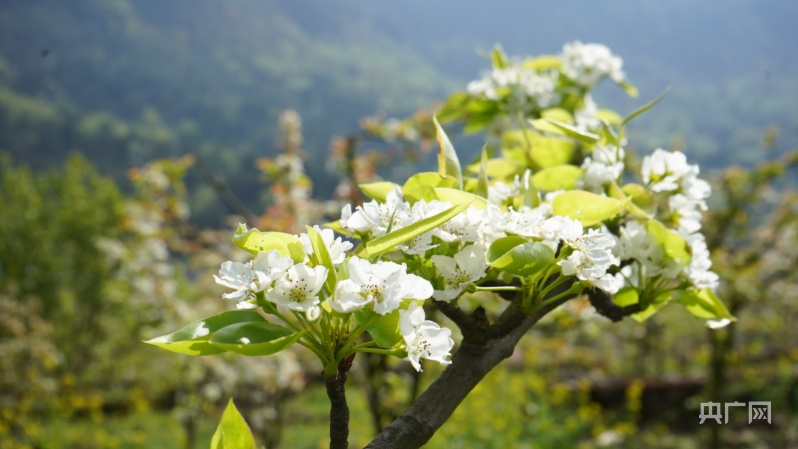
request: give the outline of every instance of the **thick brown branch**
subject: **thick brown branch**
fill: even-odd
[[[476,341],[484,341],[488,328],[490,324],[483,308],[479,307],[471,316],[467,314],[455,304],[434,300],[433,302],[437,309],[450,319],[459,327],[465,338]]]
[[[472,341],[465,340],[453,358],[452,363],[409,408],[406,412],[381,432],[366,448],[381,449],[393,448],[412,449],[419,448],[429,440],[435,432],[449,417],[468,394],[484,377],[492,369],[503,360],[511,355],[517,343],[527,331],[532,326],[544,316],[569,299],[565,298],[544,306],[534,311],[522,321],[520,325],[504,336],[477,343]]]
[[[620,306],[614,303],[610,295],[602,290],[592,289],[587,292],[587,295],[590,302],[599,314],[604,316],[614,322],[620,321],[625,317],[641,311],[638,303],[626,306]]]
[[[340,369],[336,378],[325,378],[325,383],[327,394],[331,404],[330,413],[330,449],[348,449],[349,420],[350,414],[347,402],[345,392],[346,372]]]

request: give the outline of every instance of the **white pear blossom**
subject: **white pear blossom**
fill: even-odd
[[[435,200],[428,202],[419,199],[412,207],[410,211],[409,223],[413,223],[435,215],[451,208],[451,203]],[[414,255],[422,255],[428,250],[439,246],[433,243],[432,238],[435,234],[435,230],[432,230],[413,238],[402,244],[397,246],[397,249],[407,254]]]
[[[643,180],[650,187],[653,192],[663,192],[674,191],[680,188],[681,179],[694,171],[697,174],[698,167],[687,164],[686,156],[680,152],[672,152],[661,149],[656,149],[652,154],[644,157],[641,168]]]
[[[625,75],[622,69],[622,59],[612,54],[609,48],[601,44],[590,43],[584,44],[580,41],[564,44],[562,54],[563,63],[562,70],[564,75],[583,86],[594,86],[603,76],[608,76],[614,81],[619,83],[625,80]]]
[[[500,90],[509,91],[509,101],[511,108],[518,110],[526,110],[532,108],[544,108],[554,105],[559,98],[555,92],[556,84],[553,78],[540,74],[534,70],[525,68],[519,65],[514,65],[509,67],[492,70],[479,79],[468,83],[466,90],[472,97],[480,97],[495,101],[500,99]]]
[[[619,264],[619,259],[612,253],[612,249],[615,245],[615,239],[607,232],[591,229],[585,234],[575,239],[565,239],[566,244],[575,250],[567,258],[558,262],[565,276],[576,275],[578,279],[582,280],[609,293],[616,293],[622,285],[621,281],[613,275],[607,272],[610,266]]]
[[[594,286],[612,294],[617,292],[620,288],[622,284],[616,277],[606,271],[607,267],[600,265],[596,265],[583,251],[575,251],[564,260],[558,262],[562,269],[562,273],[567,276],[576,275],[578,279],[585,281]]]
[[[318,225],[314,225],[312,228],[319,232],[331,258],[333,264],[339,264],[343,262],[346,255],[345,253],[353,248],[353,244],[351,242],[345,241],[340,237],[335,237],[333,229],[321,229]],[[309,255],[313,253],[313,249],[309,234],[303,233],[298,235],[304,246],[304,252]]]
[[[696,233],[684,236],[691,248],[691,257],[690,262],[684,270],[685,274],[695,287],[700,288],[709,288],[714,290],[718,287],[719,281],[718,275],[710,270],[712,265],[708,248],[703,234]]]
[[[318,294],[325,282],[327,275],[327,268],[322,266],[310,267],[303,263],[295,265],[288,269],[285,275],[276,281],[273,289],[269,290],[266,294],[266,299],[279,305],[281,305],[293,310],[306,312],[320,303]]]
[[[679,232],[685,234],[690,234],[698,232],[701,228],[700,222],[702,217],[701,210],[706,210],[706,205],[704,201],[691,199],[685,195],[681,194],[675,194],[668,198],[669,211],[675,216]]]
[[[542,242],[556,252],[558,248],[560,240],[569,241],[574,241],[581,237],[583,233],[583,225],[577,220],[563,216],[553,216],[541,222],[536,228],[536,237],[540,238]]]
[[[451,330],[447,328],[442,328],[436,323],[425,319],[424,308],[413,301],[407,310],[399,310],[399,321],[400,331],[403,337],[408,355],[406,359],[410,361],[417,371],[422,372],[420,358],[436,361],[444,365],[452,363],[447,359],[455,343],[451,337]]]
[[[357,207],[355,212],[351,212],[351,205],[343,206],[340,225],[349,232],[367,233],[371,232],[375,237],[385,234],[390,225],[395,230],[407,224],[411,217],[410,204],[404,201],[401,188],[397,187],[387,194],[385,204],[374,201],[369,202]]]
[[[333,309],[342,313],[348,313],[359,309],[373,302],[374,311],[381,315],[385,315],[397,309],[404,299],[426,299],[432,296],[433,290],[432,285],[426,280],[418,276],[406,273],[406,266],[390,262],[378,262],[373,264],[366,260],[354,256],[348,262],[349,279],[340,280],[332,297],[327,300]]]
[[[503,231],[509,234],[513,234],[526,237],[538,237],[538,228],[550,214],[550,208],[547,206],[534,208],[524,207],[517,211],[511,209],[503,215],[503,220],[500,226]]]
[[[446,242],[478,242],[483,238],[481,232],[485,218],[485,212],[473,207],[469,207],[463,213],[459,214],[432,231],[435,236]]]
[[[485,260],[485,253],[483,249],[477,245],[468,245],[452,257],[437,255],[433,255],[431,259],[443,277],[444,290],[435,290],[432,296],[437,300],[448,302],[459,297],[466,288],[470,285],[483,277],[487,268],[487,264]]]
[[[625,153],[622,147],[609,145],[596,147],[590,157],[585,158],[582,165],[584,171],[578,183],[578,187],[585,187],[590,190],[595,191],[601,191],[605,185],[617,180],[624,171],[624,161]]]
[[[506,184],[502,182],[495,182],[491,185],[488,186],[488,200],[491,204],[502,205],[509,199],[518,196],[520,193],[520,179],[517,175],[512,186]]]
[[[234,289],[234,292],[223,294],[223,298],[237,301],[240,308],[251,308],[250,304],[245,302],[254,294],[265,290],[270,287],[273,282],[283,276],[293,263],[290,257],[281,255],[277,250],[271,250],[267,252],[259,252],[255,259],[246,263],[227,261],[222,264],[218,276],[214,275],[214,279],[219,284]]]
[[[717,329],[722,328],[726,326],[731,323],[731,320],[730,320],[726,318],[721,318],[723,319],[715,320],[708,320],[706,324],[709,328],[713,329]]]

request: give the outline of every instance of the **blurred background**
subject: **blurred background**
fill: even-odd
[[[140,343],[227,307],[211,277],[222,261],[245,257],[228,244],[235,223],[294,232],[340,211],[340,201],[359,200],[354,184],[380,177],[397,181],[431,163],[430,114],[435,105],[489,68],[487,54],[497,42],[511,55],[557,54],[570,41],[603,43],[624,59],[624,70],[642,94],[631,99],[613,85],[600,86],[596,101],[625,115],[671,86],[669,96],[630,127],[629,143],[642,156],[658,147],[682,149],[716,188],[705,227],[717,272],[725,279],[719,292],[739,321],[713,333],[675,309],[647,321],[610,324],[579,304],[560,312],[533,331],[514,356],[486,379],[428,445],[435,448],[580,447],[798,447],[798,230],[794,147],[798,147],[798,3],[785,0],[557,2],[527,1],[308,1],[5,0],[0,9],[0,448],[206,448],[224,403],[232,396],[265,447],[325,447],[327,404],[314,361],[303,351],[287,351],[265,359],[182,357]],[[402,364],[364,357],[354,371],[352,442],[360,448],[436,375],[431,369],[416,377]],[[750,424],[741,408],[726,425],[698,424],[700,402],[772,401],[772,424]],[[452,135],[462,159],[469,159],[482,147],[479,137]]]

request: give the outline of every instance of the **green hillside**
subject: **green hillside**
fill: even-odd
[[[67,2],[48,0],[34,2],[10,1],[0,15],[0,147],[39,168],[59,166],[71,149],[84,152],[102,171],[121,177],[127,168],[154,158],[194,152],[201,154],[219,175],[224,175],[233,190],[254,209],[259,193],[251,191],[258,181],[252,160],[267,154],[274,145],[277,115],[283,108],[296,108],[306,121],[306,148],[323,155],[331,135],[355,130],[358,118],[380,109],[403,115],[444,95],[457,84],[409,50],[369,31],[352,32],[345,22],[329,25],[326,33],[310,32],[298,26],[276,1],[250,2],[181,2],[81,0]],[[318,177],[322,177],[323,158],[313,158],[309,168]],[[202,204],[203,210],[219,204]]]
[[[389,116],[402,116],[464,86],[488,65],[480,55],[499,42],[512,54],[557,53],[564,43],[575,39],[605,43],[626,60],[625,70],[641,90],[641,97],[633,100],[607,85],[598,91],[599,99],[622,112],[629,112],[671,85],[671,96],[637,123],[631,145],[664,146],[683,138],[692,157],[712,166],[756,160],[761,136],[770,124],[782,128],[781,146],[794,146],[798,140],[793,131],[798,115],[794,102],[798,88],[797,38],[790,28],[798,8],[787,1],[774,2],[766,10],[748,2],[616,2],[605,4],[573,1],[555,5],[512,0],[489,5],[471,0],[460,3],[408,1],[395,5],[352,0],[331,3],[309,0],[290,2],[267,0],[164,2],[153,0],[7,0],[0,14],[0,148],[36,168],[59,167],[71,151],[80,150],[102,171],[122,180],[127,169],[154,158],[199,153],[250,209],[263,209],[253,161],[273,151],[277,116],[284,108],[294,108],[303,116],[309,169],[318,193],[329,192],[334,180],[323,169],[330,136],[355,131],[360,117],[382,110]],[[213,191],[196,174],[189,178],[195,219],[211,224],[226,212]],[[465,155],[477,150],[466,141],[462,149]]]

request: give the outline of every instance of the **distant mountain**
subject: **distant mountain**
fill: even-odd
[[[283,108],[295,108],[303,115],[310,170],[317,183],[317,192],[328,192],[333,180],[322,171],[329,136],[355,130],[359,117],[381,110],[399,117],[461,88],[488,65],[479,55],[500,42],[510,54],[557,53],[565,42],[576,40],[605,43],[625,59],[627,75],[641,88],[641,98],[631,101],[609,85],[597,95],[622,112],[634,109],[669,85],[674,87],[670,97],[635,124],[632,143],[643,146],[668,145],[675,136],[683,136],[694,156],[717,165],[748,160],[768,124],[784,128],[784,145],[795,143],[798,111],[793,102],[798,92],[798,35],[792,31],[798,14],[798,3],[782,0],[768,2],[671,0],[667,2],[630,0],[603,2],[569,0],[560,2],[455,0],[384,2],[361,0],[320,1],[230,0],[159,1],[155,0],[4,0],[0,16],[0,148],[37,167],[58,166],[70,150],[80,149],[104,172],[121,178],[128,167],[155,158],[194,152],[202,154],[239,197],[256,210],[263,206],[253,160],[269,153],[274,145],[277,115]],[[193,201],[202,221],[212,222],[224,210],[208,187],[197,181]]]

